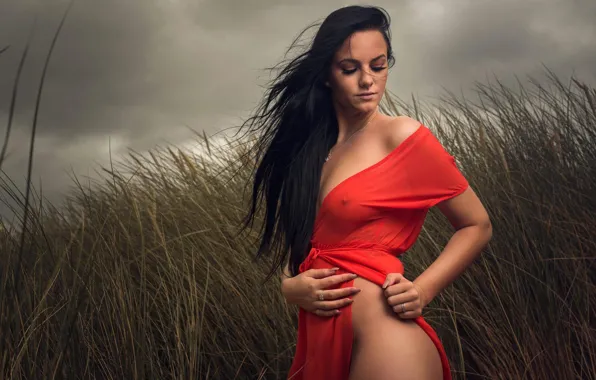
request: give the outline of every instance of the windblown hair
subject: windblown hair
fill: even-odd
[[[324,85],[330,75],[330,68],[334,55],[348,37],[357,31],[377,30],[382,33],[387,44],[387,58],[390,67],[394,62],[390,40],[390,17],[384,9],[378,7],[348,6],[334,11],[323,21],[307,51],[288,61],[282,62],[270,69],[282,68],[266,89],[265,95],[257,108],[256,113],[243,123],[240,129],[247,128],[249,132],[257,132],[254,150],[258,163],[254,177],[250,209],[244,220],[242,229],[252,225],[261,201],[264,196],[266,206],[260,244],[255,259],[266,256],[273,258],[271,269],[265,281],[288,262],[288,253],[290,274],[296,275],[309,249],[316,216],[321,174],[324,158],[337,139],[338,133],[337,120],[331,97],[331,89]],[[294,48],[302,35],[317,24],[313,24],[301,32],[291,45],[286,54]]]

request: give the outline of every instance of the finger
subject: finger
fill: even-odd
[[[402,319],[413,319],[418,317],[422,315],[421,314],[419,311],[406,311],[408,312],[398,314],[398,316]]]
[[[397,295],[387,298],[387,301],[390,306],[396,306],[402,304],[406,304],[406,308],[408,303],[416,307],[410,307],[410,309],[414,309],[414,308],[419,306],[418,298],[417,297],[413,297],[407,294],[401,294]]]
[[[328,288],[354,279],[358,277],[356,274],[351,273],[347,273],[345,274],[333,275],[322,279],[320,280],[320,284],[321,288]]]
[[[412,303],[408,302],[404,303],[401,303],[396,305],[392,307],[393,311],[398,314],[404,314],[408,312],[418,312],[419,310],[418,306]]]
[[[321,279],[335,274],[339,269],[340,268],[336,267],[335,268],[315,269],[310,269],[305,272],[310,277],[317,279]]]
[[[387,300],[388,304],[392,307],[396,307],[402,304],[411,301],[404,298],[403,295],[399,294],[401,295],[395,295],[387,298]]]
[[[392,285],[399,282],[403,277],[403,275],[399,273],[389,273],[386,277],[385,281],[382,286],[382,287],[384,290],[387,286]]]
[[[408,292],[411,288],[411,286],[407,283],[396,283],[398,284],[390,285],[384,289],[384,291],[385,297],[388,297]]]
[[[325,317],[329,317],[334,316],[340,314],[340,311],[338,310],[326,310],[316,309],[313,313],[319,316]]]
[[[324,310],[328,310],[337,309],[347,306],[353,303],[353,299],[347,298],[341,298],[343,299],[332,301],[315,301],[313,304],[316,308]]]
[[[324,291],[324,299],[327,300],[334,300],[347,297],[358,293],[362,290],[361,289],[353,287],[348,287],[344,288],[327,290]]]

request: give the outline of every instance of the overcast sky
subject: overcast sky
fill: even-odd
[[[248,0],[75,0],[51,60],[40,111],[34,168],[34,183],[37,188],[41,177],[45,196],[56,203],[72,183],[68,173],[71,169],[78,175],[93,174],[92,169],[108,162],[108,139],[111,139],[113,158],[117,160],[130,148],[143,152],[158,145],[186,146],[194,138],[189,128],[211,134],[239,123],[257,103],[267,76],[264,69],[277,63],[293,39],[305,26],[324,17],[340,6],[371,3],[327,0],[290,1]],[[388,89],[407,99],[412,91],[421,96],[435,94],[443,86],[456,89],[471,88],[474,81],[483,81],[494,73],[504,81],[532,75],[545,80],[542,63],[566,80],[572,73],[594,86],[596,79],[596,2],[592,0],[412,0],[387,0],[373,3],[385,8],[392,18],[393,45],[396,63],[389,76]],[[0,57],[0,139],[4,136],[13,80],[28,35],[33,31],[32,44],[19,91],[16,119],[9,146],[9,155],[2,169],[23,189],[29,136],[31,130],[35,95],[43,64],[52,36],[68,3],[64,0],[0,0],[0,49],[10,46]]]

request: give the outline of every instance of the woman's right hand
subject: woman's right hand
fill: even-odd
[[[340,313],[339,309],[351,304],[353,300],[347,297],[359,292],[361,290],[354,287],[350,287],[335,289],[327,289],[336,285],[355,279],[357,275],[349,273],[335,275],[337,269],[332,268],[330,269],[310,269],[296,276],[284,279],[281,286],[282,292],[288,303],[295,304],[302,308],[319,316],[326,316],[330,317]],[[319,299],[321,293],[324,300]]]

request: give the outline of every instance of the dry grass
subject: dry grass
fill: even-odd
[[[293,354],[296,310],[285,305],[275,281],[261,286],[267,263],[253,263],[256,231],[250,236],[237,236],[238,227],[247,205],[243,186],[251,174],[245,163],[251,141],[235,141],[224,147],[208,146],[209,139],[199,140],[208,154],[201,156],[170,149],[144,156],[133,153],[116,168],[104,168],[104,178],[89,189],[79,184],[60,208],[32,200],[23,255],[18,235],[0,230],[1,273],[0,284],[0,375],[5,379],[225,379],[284,378]],[[455,378],[526,379],[596,379],[596,293],[595,289],[596,213],[596,90],[576,81],[566,86],[552,75],[550,89],[533,82],[517,92],[498,83],[478,86],[478,103],[448,94],[439,103],[422,109],[419,103],[385,105],[384,112],[412,115],[431,127],[457,159],[470,182],[487,207],[494,225],[494,240],[470,269],[430,305],[425,315],[438,332],[448,351]],[[408,275],[413,276],[429,264],[449,238],[450,229],[439,212],[432,211],[417,245],[404,257]],[[2,178],[3,199],[25,200],[6,177]]]

